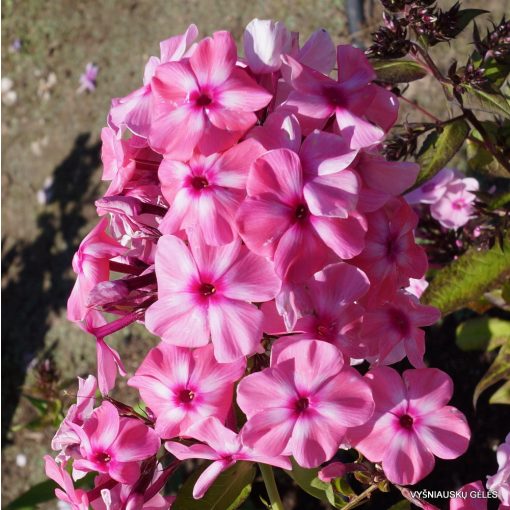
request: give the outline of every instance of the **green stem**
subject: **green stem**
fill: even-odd
[[[279,494],[276,484],[273,471],[271,466],[265,464],[259,463],[259,466],[270,501],[271,505],[271,510],[285,510]]]
[[[365,491],[358,495],[353,499],[345,506],[344,505],[343,510],[350,510],[354,508],[361,503],[361,502],[369,497],[371,493],[377,490],[377,485],[372,485],[365,490]]]

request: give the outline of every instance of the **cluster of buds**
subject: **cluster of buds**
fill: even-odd
[[[494,24],[492,30],[488,29],[486,37],[482,40],[477,27],[475,26],[473,37],[476,49],[481,56],[484,62],[493,57],[499,64],[510,65],[510,20],[507,21],[504,16],[498,25]]]
[[[366,51],[366,55],[370,57],[391,59],[405,57],[411,48],[411,43],[408,38],[407,22],[405,18],[399,18],[383,12],[385,26],[380,27],[376,32],[372,34],[373,43]]]
[[[457,61],[453,62],[448,71],[448,76],[451,81],[454,91],[458,95],[465,93],[465,86],[468,85],[481,90],[485,90],[490,93],[491,89],[490,82],[486,75],[486,68],[476,66],[470,59],[464,68],[457,69]]]

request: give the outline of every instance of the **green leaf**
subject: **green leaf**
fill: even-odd
[[[236,510],[246,500],[251,491],[252,484],[256,471],[254,464],[249,462],[237,462],[234,466],[223,472],[213,483],[202,499],[195,500],[192,495],[193,488],[198,478],[202,473],[210,464],[206,464],[203,468],[198,470],[189,477],[177,493],[177,497],[175,501],[172,505],[172,510]]]
[[[405,499],[404,499],[391,506],[388,510],[411,510],[411,505],[409,501]]]
[[[44,414],[48,411],[49,401],[47,400],[35,397],[26,394],[22,394],[32,405],[40,414]]]
[[[500,93],[495,91],[491,93],[477,89],[469,85],[464,85],[465,92],[463,95],[464,105],[472,109],[480,110],[497,115],[501,115],[510,116],[510,101]]]
[[[421,167],[415,186],[415,188],[431,178],[449,162],[462,146],[469,133],[470,127],[462,118],[445,125],[440,133],[436,130],[427,136],[418,155],[417,160]]]
[[[420,79],[427,75],[427,70],[415,61],[409,60],[377,60],[371,62],[377,75],[377,79],[385,82],[394,83],[406,83]]]
[[[510,341],[502,346],[496,358],[485,374],[476,386],[473,397],[473,404],[475,407],[479,397],[487,388],[501,381],[506,380],[506,381],[510,380]]]
[[[293,458],[291,458],[292,466],[292,471],[285,470],[286,473],[296,482],[299,487],[312,496],[322,501],[326,501],[328,500],[326,492],[330,484],[321,481],[318,477],[319,468],[307,469],[300,467]]]
[[[456,35],[460,34],[467,26],[470,22],[478,16],[484,14],[489,13],[490,11],[479,9],[464,9],[459,11],[456,26],[455,36]]]
[[[484,293],[496,288],[503,284],[510,275],[510,242],[506,241],[503,250],[497,242],[492,249],[478,252],[474,247],[447,266],[437,272],[422,298],[424,304],[435,306],[441,310],[442,314],[446,315],[467,306],[472,302],[477,302]]]
[[[38,504],[55,499],[55,489],[59,487],[53,480],[47,480],[33,486],[20,496],[6,506],[4,510],[9,510],[22,509],[26,510],[35,508]]]
[[[39,504],[55,499],[55,489],[59,487],[53,480],[47,480],[33,486],[6,506],[3,510],[35,510]],[[95,476],[95,473],[89,473],[87,476],[75,482],[75,488],[86,487],[91,487]]]
[[[500,387],[491,397],[489,400],[489,404],[503,404],[510,405],[510,381],[508,381]]]
[[[502,345],[506,341],[510,341],[510,321],[506,321],[498,318],[478,317],[462,323],[457,327],[456,334],[456,343],[458,347],[464,351],[481,350],[492,350]]]

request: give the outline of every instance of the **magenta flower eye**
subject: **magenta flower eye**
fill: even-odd
[[[414,421],[412,417],[406,414],[404,415],[403,415],[399,418],[399,422],[402,428],[410,430],[411,429],[412,429]]]

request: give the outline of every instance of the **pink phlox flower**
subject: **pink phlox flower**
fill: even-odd
[[[450,499],[449,510],[487,510],[488,502],[486,497],[482,497],[480,496],[487,493],[481,481],[476,481],[467,484],[458,489],[462,496]],[[479,497],[473,497],[478,493]]]
[[[479,182],[473,178],[465,178],[452,181],[447,185],[444,195],[436,202],[430,206],[430,210],[432,217],[439,221],[440,224],[446,228],[455,229],[462,227],[473,217],[475,212],[474,203],[476,196],[474,192],[479,190]]]
[[[302,48],[299,47],[299,34],[289,32],[284,23],[278,21],[254,19],[246,27],[243,38],[245,55],[248,65],[253,72],[257,74],[273,73],[279,70],[282,64],[281,57],[286,54],[292,55],[297,61],[328,75],[334,65],[335,57],[335,47],[328,32],[323,29],[318,30],[312,34]]]
[[[245,445],[242,440],[242,431],[239,435],[226,427],[216,417],[211,417],[194,424],[188,431],[188,435],[206,444],[195,444],[188,446],[174,442],[165,442],[165,448],[180,460],[189,459],[205,459],[213,461],[203,472],[198,479],[193,489],[193,498],[201,499],[219,474],[240,461],[259,462],[279,467],[283,469],[291,469],[291,464],[288,458],[279,455],[269,456],[261,451],[255,450]]]
[[[246,140],[234,146],[222,154],[214,154],[207,156],[195,154],[188,163],[164,159],[158,171],[163,195],[170,205],[168,212],[159,226],[160,231],[164,234],[172,234],[181,229],[197,228],[207,244],[216,246],[231,243],[237,236],[237,230],[234,219],[235,214],[246,194],[245,189],[249,169],[252,163],[264,150],[255,140]]]
[[[316,129],[322,129],[330,117],[335,116],[337,129],[349,141],[352,148],[369,147],[381,141],[385,131],[389,130],[396,120],[398,112],[398,100],[393,94],[371,83],[375,78],[375,72],[362,51],[349,45],[337,46],[338,81],[333,80],[299,62],[290,56],[283,57],[284,66],[282,68],[284,78],[294,89],[283,104],[284,108],[289,108],[298,116],[305,135]]]
[[[280,108],[269,115],[262,126],[256,126],[250,130],[247,137],[255,139],[267,150],[286,148],[298,153],[301,146],[302,138],[301,128],[297,117],[290,112]]]
[[[249,375],[239,382],[237,400],[238,404],[249,419],[242,430],[242,439],[245,444],[269,456],[278,455],[293,455],[299,465],[307,468],[316,466],[332,458],[342,441],[348,427],[352,427],[366,422],[372,414],[374,406],[369,386],[355,370],[344,366],[341,353],[332,344],[314,340],[304,340],[290,344],[276,356],[272,356],[270,368]]]
[[[353,446],[372,462],[382,463],[382,467],[389,481],[405,485],[417,483],[432,471],[435,462],[434,455],[443,459],[454,459],[463,454],[467,449],[470,437],[470,431],[464,415],[455,408],[447,405],[453,393],[453,383],[447,374],[437,369],[429,368],[406,370],[401,377],[394,369],[387,367],[378,367],[370,371],[365,377],[370,384],[374,396],[375,408],[374,414],[366,424],[348,430],[347,439]]]
[[[257,122],[256,112],[266,106],[271,99],[271,95],[251,78],[246,71],[236,66],[237,54],[236,45],[230,33],[222,31],[204,39],[199,43],[190,58],[175,62],[168,62],[159,66],[156,70],[151,86],[155,95],[153,103],[154,110],[149,139],[151,148],[176,160],[188,160],[196,147],[205,155],[224,151],[238,141],[241,136]]]
[[[392,300],[385,303],[372,310],[367,310],[364,316],[360,334],[372,348],[369,358],[375,364],[391,364],[401,360],[404,352],[413,366],[417,368],[424,367],[423,358],[425,351],[425,333],[422,327],[434,324],[441,316],[440,311],[434,307],[421,305],[415,296],[399,291]]]
[[[73,475],[76,480],[82,477],[89,471],[108,474],[112,478],[121,483],[134,484],[140,475],[140,461],[155,455],[160,446],[160,441],[154,430],[150,428],[139,420],[132,418],[121,418],[115,406],[108,401],[104,401],[101,406],[95,409],[89,419],[84,423],[83,427],[73,424],[71,425],[80,437],[80,450],[81,458],[74,461],[73,466]]]
[[[69,424],[71,422],[81,426],[85,420],[89,418],[93,411],[95,400],[95,396],[97,389],[97,381],[94,376],[90,375],[85,380],[78,376],[78,389],[76,403],[71,406],[53,438],[51,444],[52,449],[60,452],[57,457],[58,462],[65,462],[73,455],[75,447],[80,444],[80,438]]]
[[[418,222],[418,218],[409,205],[402,199],[391,199],[383,208],[375,212],[367,214],[368,228],[363,252],[353,260],[354,264],[361,268],[369,277],[371,284],[371,294],[373,298],[380,297],[390,299],[397,289],[409,286],[409,278],[420,278],[424,276],[428,264],[425,250],[415,243],[414,232]]]
[[[456,170],[448,168],[445,168],[441,170],[429,180],[414,190],[408,193],[404,197],[408,203],[413,205],[418,204],[432,204],[438,201],[445,193],[449,183],[460,176]]]
[[[499,498],[503,505],[510,506],[510,432],[506,437],[505,442],[499,445],[497,452],[498,471],[494,475],[487,477],[487,488],[498,493]]]
[[[373,212],[382,207],[390,198],[399,196],[413,185],[419,172],[419,165],[411,162],[407,162],[387,161],[380,155],[374,152],[361,151],[353,167],[361,179],[362,183],[358,205],[358,209],[362,212]]]
[[[152,332],[171,344],[188,347],[197,347],[205,345],[212,340],[215,358],[221,363],[231,362],[259,351],[262,332],[263,313],[250,303],[260,303],[273,299],[279,291],[280,281],[276,275],[270,262],[249,251],[237,240],[219,247],[207,246],[200,235],[191,235],[189,249],[180,238],[166,234],[159,239],[155,263],[158,286],[158,301],[148,308],[145,315],[146,327]]]
[[[58,499],[70,505],[72,510],[89,510],[89,503],[86,492],[80,489],[75,489],[72,478],[63,466],[59,464],[49,455],[45,455],[44,458],[46,476],[51,479],[59,485],[61,489],[55,489],[55,494]]]
[[[368,354],[367,346],[363,345],[355,332],[359,329],[355,323],[360,321],[364,311],[363,307],[354,303],[366,293],[369,287],[368,278],[359,269],[344,263],[336,263],[328,266],[316,274],[306,285],[309,302],[307,306],[308,310],[301,309],[302,317],[296,323],[293,329],[297,334],[280,339],[273,344],[272,351],[272,356],[291,343],[303,339],[325,341],[334,344],[346,357],[363,358]]]
[[[106,325],[107,322],[99,311],[95,310],[91,310],[87,315],[82,323],[78,323],[81,329],[96,337],[97,371],[97,379],[99,389],[102,395],[106,395],[115,385],[116,378],[118,373],[123,376],[127,374],[117,351],[110,346],[104,341],[104,337],[97,336],[97,330]]]
[[[108,119],[108,123],[116,132],[125,125],[135,134],[145,138],[149,136],[152,119],[152,94],[151,81],[159,65],[172,61],[177,61],[191,53],[194,47],[193,42],[198,35],[198,28],[192,23],[183,34],[172,37],[160,43],[160,58],[150,57],[145,67],[142,87],[122,98],[113,99]]]
[[[104,127],[101,132],[102,146],[101,158],[103,163],[103,169],[102,180],[111,181],[105,196],[117,195],[127,188],[138,188],[148,184],[158,184],[157,177],[157,171],[162,157],[150,149],[145,140],[137,136],[133,136],[128,139],[120,139],[111,127]]]
[[[201,419],[214,416],[224,422],[231,406],[234,383],[243,375],[247,362],[242,358],[232,363],[217,363],[214,357],[212,344],[194,350],[162,343],[157,347],[151,350],[136,372],[128,381],[129,385],[138,388],[143,400],[149,407],[156,417],[155,430],[162,439],[169,439],[179,436],[189,436],[188,428]]]
[[[99,67],[90,62],[86,64],[85,72],[81,75],[79,80],[80,82],[80,86],[77,93],[81,93],[85,91],[90,92],[94,92],[96,87],[97,75],[98,75]]]
[[[117,483],[113,487],[101,489],[100,496],[91,502],[91,506],[93,510],[170,510],[171,506],[175,499],[175,496],[164,496],[158,492],[153,496],[147,493],[152,490],[152,484],[161,476],[162,466],[158,463],[153,478],[144,494],[135,491],[137,484],[133,485]],[[96,489],[102,486],[107,485],[110,478],[103,474],[96,477],[94,481]]]
[[[78,250],[75,254],[72,262],[73,270],[77,274],[77,278],[67,304],[67,315],[68,319],[75,322],[84,320],[90,310],[88,306],[88,297],[91,291],[98,283],[109,279],[109,260],[124,253],[126,249],[114,239],[109,236],[106,231],[108,224],[108,218],[101,219],[88,235],[83,239]]]
[[[444,168],[428,181],[415,190],[404,196],[409,204],[429,204],[432,217],[439,221],[443,227],[451,229],[459,228],[466,224],[473,216],[474,210],[473,203],[476,199],[476,195],[473,192],[479,191],[479,184],[477,180],[473,178],[465,178],[462,173],[455,169]]]
[[[274,260],[276,272],[283,281],[304,281],[335,259],[349,259],[360,253],[364,246],[365,220],[356,211],[359,182],[355,173],[345,168],[354,157],[341,138],[331,134],[316,132],[306,138],[298,155],[289,149],[276,149],[265,153],[254,162],[248,178],[247,189],[248,196],[241,206],[237,215],[239,233],[251,251]]]
[[[279,21],[267,20],[253,19],[246,27],[243,37],[244,46],[244,50],[249,68],[256,74],[271,73],[279,70],[281,66],[281,55],[290,53],[292,44],[292,38],[284,23]]]

